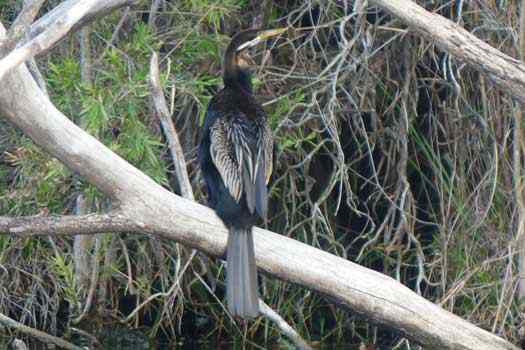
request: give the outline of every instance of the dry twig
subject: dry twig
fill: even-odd
[[[46,344],[53,344],[60,347],[64,349],[73,350],[85,350],[80,347],[66,341],[62,339],[48,334],[33,328],[24,325],[0,313],[0,323],[7,327],[15,330],[19,332],[35,338],[41,341]]]

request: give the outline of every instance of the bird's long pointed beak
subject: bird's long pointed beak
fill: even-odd
[[[237,48],[237,52],[245,49],[253,47],[268,39],[279,35],[284,33],[289,29],[285,28],[278,28],[280,29],[275,29],[267,30],[260,32],[256,38],[241,45]]]
[[[257,36],[261,41],[266,40],[272,37],[280,35],[284,33],[289,29],[285,28],[277,28],[279,29],[266,30],[262,32]]]

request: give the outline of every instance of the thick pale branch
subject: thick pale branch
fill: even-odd
[[[32,24],[29,30],[28,37],[29,40],[33,39],[62,17],[76,4],[78,0],[66,0],[47,13]],[[106,14],[113,11],[118,8],[126,6],[130,6],[138,2],[138,0],[102,0],[104,1],[99,1],[93,6],[89,12],[76,23],[74,25],[71,31],[74,31],[80,27],[85,25],[90,22],[105,15]]]
[[[105,0],[79,0],[71,9],[53,23],[44,31],[36,37],[23,45],[13,50],[5,57],[0,60],[0,82],[8,71],[20,64],[42,52],[50,48],[62,38],[69,33],[73,26],[81,20],[86,14],[90,12],[98,2],[102,2]]]
[[[504,91],[509,93],[520,102],[525,103],[525,66],[522,62],[507,55],[479,39],[457,24],[437,14],[433,14],[410,0],[370,0],[370,3],[385,9],[403,21],[430,41],[433,42],[445,51],[453,55],[458,59],[468,64],[490,78]]]
[[[137,0],[71,0],[63,3],[58,6],[52,11],[33,24],[30,28],[28,34],[28,41],[16,48],[0,60],[0,81],[7,72],[23,62],[50,49],[59,41],[72,31],[94,19],[97,16],[108,12],[120,7],[133,4]],[[11,40],[18,37],[21,30],[28,20],[34,18],[38,9],[42,1],[38,1],[31,6],[27,6],[27,11],[23,12],[23,17],[10,32],[11,36],[0,40],[0,53],[4,56],[11,47]]]
[[[117,212],[108,214],[95,214],[72,216],[43,216],[21,217],[0,217],[0,233],[11,234],[22,236],[49,235],[63,235],[94,234],[104,232],[128,232],[137,231],[137,226],[123,215]]]

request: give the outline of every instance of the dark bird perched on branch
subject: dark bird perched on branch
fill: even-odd
[[[243,31],[234,36],[225,53],[223,78],[225,87],[214,96],[208,107],[199,153],[200,166],[207,186],[209,204],[229,229],[229,235],[227,249],[227,302],[229,310],[233,315],[245,318],[253,318],[259,314],[258,298],[257,271],[254,255],[252,228],[258,217],[265,219],[267,211],[267,186],[272,170],[272,159],[273,141],[265,112],[253,97],[250,70],[255,65],[246,50],[270,38],[283,33],[286,29],[268,30],[269,31],[253,30]]]

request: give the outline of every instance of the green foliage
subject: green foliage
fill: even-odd
[[[175,58],[179,59],[183,69],[189,65],[192,65],[201,62],[211,60],[215,60],[220,62],[221,58],[220,53],[220,48],[218,44],[217,37],[214,35],[207,35],[198,33],[191,31],[185,39],[181,47],[180,54],[176,54]]]
[[[80,78],[80,67],[77,59],[71,58],[66,58],[62,61],[56,63],[52,61],[49,65],[49,76],[47,81],[51,95],[58,108],[65,113],[72,116],[76,116],[77,112],[77,104],[78,100],[82,95],[82,84]]]
[[[230,20],[235,11],[249,3],[245,0],[184,0],[182,3],[191,11],[198,14],[203,22],[208,25],[214,30],[219,30],[222,24],[226,20]]]
[[[79,293],[81,292],[78,288],[76,284],[75,274],[74,269],[74,265],[72,261],[61,255],[57,255],[51,258],[52,263],[51,267],[55,274],[60,280],[60,284],[64,293],[64,298],[72,305],[77,305],[80,301],[80,297]]]
[[[144,62],[148,62],[152,51],[158,51],[161,45],[161,43],[155,37],[146,23],[138,23],[134,30],[131,40],[127,42],[124,46],[124,50],[129,57],[132,57],[136,60]]]
[[[4,26],[8,25],[8,23],[12,22],[22,6],[22,1],[18,0],[15,1],[11,0],[0,0],[0,19],[2,19],[2,24],[3,22]]]

